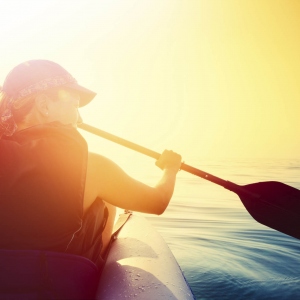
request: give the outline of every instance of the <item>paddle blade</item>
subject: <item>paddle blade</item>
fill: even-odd
[[[297,189],[282,183],[273,181],[268,182],[261,182],[242,186],[247,190],[260,196],[258,199],[242,193],[238,193],[241,200],[248,211],[255,220],[267,226],[284,233],[296,238],[300,240],[300,191]]]

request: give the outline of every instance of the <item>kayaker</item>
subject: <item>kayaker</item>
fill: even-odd
[[[7,76],[1,90],[0,109],[0,215],[1,222],[0,231],[0,248],[13,249],[41,249],[66,252],[85,256],[101,266],[103,254],[109,242],[116,213],[116,207],[153,214],[161,214],[167,207],[173,193],[177,173],[181,164],[181,156],[166,149],[155,164],[163,170],[162,176],[155,187],[151,187],[128,176],[120,167],[110,160],[98,154],[88,152],[86,142],[76,129],[78,123],[83,122],[77,109],[88,104],[97,94],[81,86],[77,82],[63,67],[51,61],[45,60],[31,60],[16,66]]]

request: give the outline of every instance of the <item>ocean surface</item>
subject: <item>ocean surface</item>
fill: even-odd
[[[196,176],[180,171],[178,175],[177,183],[173,198],[169,206],[162,216],[146,216],[149,220],[163,236],[180,265],[196,299],[300,299],[300,240],[291,237],[260,224],[253,219],[246,210],[237,195],[217,185]],[[187,163],[211,174],[242,185],[263,181],[279,181],[300,189],[300,160],[267,160],[263,159],[255,160],[227,160],[202,161],[196,160]]]

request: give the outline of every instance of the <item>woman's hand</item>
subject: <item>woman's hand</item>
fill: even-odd
[[[163,170],[168,169],[174,169],[177,173],[181,166],[181,155],[180,155],[176,153],[171,150],[164,150],[160,157],[159,158],[156,162],[156,166],[157,166]]]

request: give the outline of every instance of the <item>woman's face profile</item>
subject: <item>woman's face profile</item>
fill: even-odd
[[[76,128],[78,123],[82,122],[82,120],[78,110],[79,107],[80,97],[78,93],[69,89],[65,89],[61,88],[56,92],[56,98],[52,97],[48,103],[48,113],[49,111],[48,120],[49,122],[58,121],[66,125],[70,124]]]

